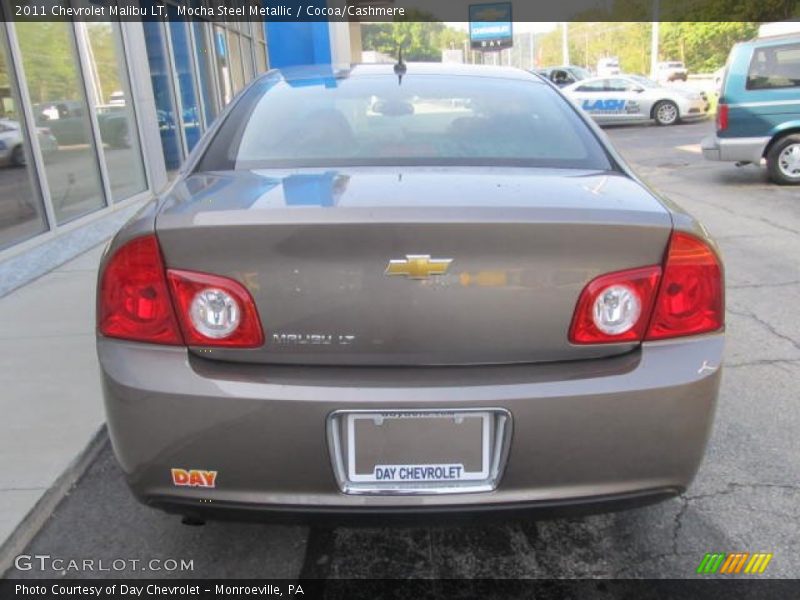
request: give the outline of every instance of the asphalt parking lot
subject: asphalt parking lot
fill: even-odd
[[[192,559],[194,571],[166,573],[162,571],[70,572],[65,576],[206,577],[566,577],[692,577],[705,552],[769,552],[775,555],[763,577],[800,577],[800,454],[797,450],[797,433],[800,429],[800,317],[796,305],[800,294],[800,188],[781,188],[768,183],[764,169],[703,161],[698,141],[714,128],[710,121],[667,128],[634,126],[609,129],[607,133],[647,182],[701,219],[721,245],[726,263],[728,340],[722,390],[709,451],[692,488],[684,496],[651,507],[620,513],[548,521],[516,520],[462,525],[372,528],[329,528],[212,522],[200,528],[182,525],[179,518],[142,507],[129,495],[108,445],[25,552],[69,559]],[[10,577],[54,577],[59,572],[11,570]]]

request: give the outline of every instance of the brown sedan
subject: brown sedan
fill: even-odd
[[[669,497],[687,489],[702,458],[713,417],[721,371],[724,319],[723,268],[716,248],[697,221],[641,183],[591,122],[552,85],[534,74],[499,67],[412,65],[271,71],[248,86],[207,133],[171,188],[124,227],[105,254],[100,274],[97,341],[113,447],[134,493],[144,502],[197,520],[217,514],[410,514],[636,503]]]

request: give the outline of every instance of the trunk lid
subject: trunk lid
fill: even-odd
[[[196,174],[177,184],[166,199],[155,225],[167,267],[202,271],[231,277],[247,285],[256,302],[267,340],[261,349],[204,351],[205,358],[252,362],[337,365],[465,365],[570,360],[612,355],[633,349],[631,344],[584,347],[570,345],[567,335],[576,301],[586,283],[601,273],[660,263],[673,225],[669,212],[651,193],[625,175],[570,170],[422,168],[366,168],[358,169],[283,171],[272,170]]]

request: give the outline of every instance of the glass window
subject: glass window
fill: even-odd
[[[224,30],[216,25],[214,28],[214,44],[217,63],[218,77],[220,82],[222,101],[225,106],[231,101],[233,94],[229,64],[229,54],[227,41]]]
[[[178,168],[182,159],[178,136],[177,120],[170,79],[163,28],[163,23],[152,21],[143,21],[142,25],[144,30],[146,47],[161,140],[164,156],[166,169],[171,172]]]
[[[202,168],[270,168],[400,165],[459,165],[547,167],[593,169],[610,169],[605,151],[583,121],[574,113],[568,102],[547,86],[521,81],[475,77],[417,75],[406,79],[398,87],[396,75],[340,78],[322,77],[295,82],[264,80],[243,101],[240,115],[224,124]],[[215,165],[211,162],[226,151],[228,160]]]
[[[242,68],[242,59],[239,38],[238,34],[228,31],[228,47],[230,54],[230,70],[234,93],[239,91],[244,87],[244,82]]]
[[[254,73],[252,59],[253,52],[252,43],[249,38],[243,36],[241,39],[242,41],[242,60],[244,68],[245,78],[245,83],[247,83],[253,79]]]
[[[265,29],[266,23],[261,21],[256,21],[253,25],[252,29],[256,39],[262,42],[266,41],[265,40]]]
[[[627,77],[643,87],[648,88],[656,88],[660,87],[658,83],[646,77],[637,75],[631,75]]]
[[[27,131],[23,124],[23,118],[17,104],[19,96],[15,77],[11,70],[7,52],[7,46],[4,28],[0,27],[0,248],[5,248],[48,230],[35,174],[28,160],[29,152]],[[51,133],[45,128],[37,128],[40,146],[43,153],[51,153],[56,147],[56,142]]]
[[[78,23],[78,27],[85,32],[89,45],[89,54],[95,98],[92,99],[96,110],[98,124],[104,147],[104,153],[113,201],[122,200],[146,189],[146,181],[134,111],[130,97],[130,88],[121,35],[118,23],[102,22],[89,23]]]
[[[795,43],[776,46],[770,46],[756,49],[752,57],[747,79],[747,89],[762,89],[800,87],[800,44]]]
[[[187,22],[179,20],[177,8],[169,4],[168,13],[170,17],[169,26],[174,62],[177,73],[180,112],[188,153],[192,149],[199,139],[201,134],[201,124],[200,109],[196,92],[193,67],[193,57],[191,49]]]
[[[195,49],[199,73],[200,90],[202,97],[205,115],[206,126],[210,125],[216,116],[216,107],[217,103],[211,70],[213,62],[213,56],[207,44],[205,33],[206,23],[199,21],[193,22],[194,33]]]
[[[633,83],[627,80],[623,79],[616,78],[606,79],[605,91],[618,92],[623,92],[630,91],[633,87]]]
[[[603,92],[606,88],[606,84],[607,80],[593,80],[595,81],[588,82],[581,85],[575,91],[582,92]]]
[[[267,71],[266,49],[265,45],[260,43],[255,43],[255,53],[257,69],[258,74],[265,72]]]
[[[43,153],[46,177],[57,221],[60,224],[101,208],[105,205],[96,156],[92,143],[92,134],[78,64],[71,25],[65,22],[18,22],[16,26],[24,71],[37,127],[46,128],[54,140]]]

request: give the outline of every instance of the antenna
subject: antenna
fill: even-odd
[[[402,53],[402,46],[398,45],[398,61],[393,68],[394,72],[398,77],[398,85],[402,85],[402,77],[406,74],[407,70],[407,65],[403,62]]]

